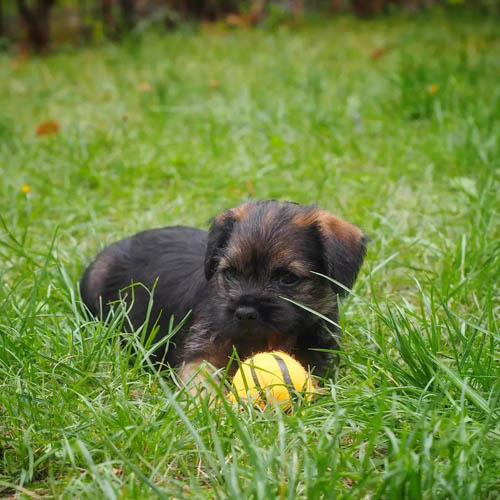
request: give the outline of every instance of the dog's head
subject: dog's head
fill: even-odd
[[[336,295],[342,296],[346,293],[345,289],[313,273],[327,275],[347,288],[351,287],[355,281],[365,253],[365,237],[360,229],[325,211],[314,207],[274,201],[261,201],[248,203],[224,212],[215,218],[209,232],[205,264],[205,274],[215,296],[214,309],[220,333],[229,335],[235,339],[261,340],[267,348],[284,348],[295,341],[296,337],[314,322],[318,321],[317,317],[283,298],[284,297],[304,305],[327,316],[336,315]]]

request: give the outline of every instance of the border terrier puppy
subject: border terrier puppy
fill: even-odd
[[[340,332],[320,318],[286,299],[303,305],[336,322],[338,317],[337,297],[347,294],[343,288],[314,273],[327,275],[348,288],[353,286],[364,257],[366,238],[360,229],[321,209],[288,202],[260,201],[250,202],[224,212],[217,216],[208,232],[194,228],[179,226],[148,230],[113,244],[101,251],[85,272],[80,283],[82,299],[93,315],[106,317],[111,303],[122,297],[131,307],[128,318],[133,328],[137,329],[145,322],[150,298],[148,291],[154,289],[148,327],[159,326],[156,342],[168,333],[171,315],[178,322],[191,310],[188,321],[172,340],[167,351],[161,347],[155,354],[156,360],[181,367],[181,378],[187,381],[205,360],[217,368],[226,367],[234,347],[242,360],[257,352],[279,349],[289,353],[320,376],[328,375],[331,353],[320,351],[339,349],[337,341]],[[143,283],[130,293],[130,283]]]

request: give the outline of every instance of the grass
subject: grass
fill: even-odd
[[[500,39],[494,19],[451,19],[437,12],[432,17],[361,22],[347,18],[276,31],[228,31],[215,27],[166,35],[150,33],[120,46],[107,45],[30,60],[0,55],[0,359],[0,496],[84,498],[409,498],[494,499],[500,496],[499,215],[500,177],[500,88],[498,84]],[[211,216],[249,198],[277,198],[317,204],[363,227],[371,237],[368,256],[353,294],[342,307],[343,349],[335,382],[326,383],[324,395],[309,404],[298,404],[291,414],[248,407],[233,408],[220,395],[216,406],[194,399],[145,366],[144,355],[131,359],[130,350],[119,346],[120,316],[107,325],[85,319],[76,289],[78,277],[95,252],[107,243],[145,228],[178,223],[206,227]],[[37,137],[37,125],[48,119],[58,120],[62,130],[53,136]],[[379,59],[369,56],[378,48],[388,49]]]

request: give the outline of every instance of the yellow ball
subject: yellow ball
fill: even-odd
[[[234,402],[239,398],[246,401],[250,400],[263,408],[268,404],[278,404],[285,410],[290,408],[290,401],[300,397],[310,401],[316,391],[315,385],[310,375],[299,362],[286,353],[279,351],[259,353],[244,361],[236,373],[232,382],[235,394],[230,393],[230,398]]]

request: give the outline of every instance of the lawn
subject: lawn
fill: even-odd
[[[149,32],[125,43],[63,51],[41,59],[0,54],[0,447],[0,497],[129,498],[410,498],[492,499],[500,497],[500,333],[499,329],[500,241],[500,36],[497,20],[473,17],[451,19],[437,11],[431,16],[363,21],[343,17],[274,30],[227,30],[216,25],[164,34]],[[316,204],[362,227],[371,238],[366,261],[354,290],[342,307],[343,347],[335,380],[325,383],[325,393],[311,403],[299,402],[291,413],[231,406],[221,395],[213,405],[185,394],[119,343],[120,317],[109,325],[86,319],[79,301],[77,279],[94,254],[107,243],[146,228],[179,223],[207,228],[212,215],[246,200],[271,198]],[[61,125],[57,134],[37,134],[37,127],[48,119]]]

